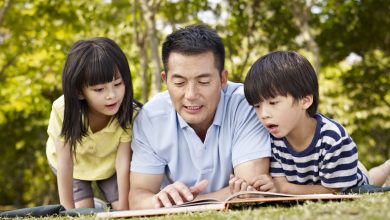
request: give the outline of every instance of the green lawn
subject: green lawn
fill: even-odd
[[[360,199],[352,201],[330,202],[313,202],[309,201],[301,204],[294,204],[289,206],[283,205],[271,205],[248,208],[244,208],[233,210],[216,212],[216,211],[206,212],[164,216],[145,218],[132,218],[135,219],[161,219],[165,220],[176,219],[222,219],[275,219],[302,220],[306,219],[310,220],[317,219],[335,219],[339,220],[350,219],[354,220],[359,219],[379,220],[390,219],[390,192],[382,193],[366,194]],[[39,218],[42,219],[53,219],[57,220],[72,219],[94,219],[94,216],[82,216],[77,218],[67,217],[61,217]],[[35,219],[33,218],[22,218],[25,219]]]

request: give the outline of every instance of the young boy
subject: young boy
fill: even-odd
[[[343,126],[317,112],[319,100],[318,83],[315,71],[307,59],[295,52],[278,51],[267,54],[256,61],[249,71],[244,84],[245,97],[249,103],[255,107],[257,116],[261,122],[268,130],[271,136],[272,155],[270,169],[270,174],[273,178],[264,178],[260,177],[247,184],[258,190],[262,190],[262,186],[272,183],[278,192],[294,194],[329,193],[338,192],[370,183],[367,177],[358,165],[358,154],[356,145]],[[230,184],[231,193],[236,189],[244,190],[241,181],[236,177],[232,177]],[[386,172],[390,172],[389,165]],[[237,187],[238,183],[242,185]]]

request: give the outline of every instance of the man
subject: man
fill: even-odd
[[[169,35],[163,44],[162,55],[164,70],[161,75],[168,91],[158,94],[143,107],[135,121],[133,129],[133,139],[132,143],[133,153],[130,182],[131,188],[129,198],[131,209],[137,209],[167,207],[200,198],[210,197],[223,200],[233,192],[246,189],[234,189],[235,185],[241,187],[251,183],[251,179],[258,175],[267,176],[269,168],[270,146],[269,135],[264,127],[257,121],[254,109],[245,100],[242,84],[228,82],[224,62],[225,55],[224,46],[221,39],[215,31],[204,25],[193,25],[177,31]],[[232,173],[246,183],[232,185],[229,189],[229,178]],[[265,185],[259,189],[265,191],[272,190],[273,186]]]

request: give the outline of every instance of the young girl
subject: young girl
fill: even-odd
[[[62,81],[63,95],[54,101],[49,121],[48,130],[49,137],[47,143],[46,152],[50,166],[57,175],[57,179],[60,202],[66,209],[94,207],[91,183],[94,180],[106,199],[114,209],[122,210],[129,209],[128,201],[129,187],[129,172],[131,156],[130,139],[131,125],[133,113],[133,89],[129,66],[125,55],[115,42],[106,38],[94,38],[76,42],[72,47],[68,55],[62,74]]]

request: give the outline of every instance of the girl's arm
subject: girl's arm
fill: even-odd
[[[71,209],[75,208],[74,200],[73,195],[73,161],[72,154],[70,150],[70,145],[63,142],[57,141],[56,143],[57,165],[58,163],[57,172],[57,179],[58,189],[60,200],[60,204],[66,208],[64,209]]]
[[[118,195],[119,199],[117,208],[113,207],[116,209],[121,210],[128,210],[129,208],[128,198],[130,186],[130,166],[131,154],[132,154],[131,150],[130,143],[120,143],[118,148],[116,160],[117,184],[118,182]]]
[[[274,176],[273,181],[279,193],[292,194],[321,194],[332,193],[336,193],[341,191],[341,189],[335,188],[328,188],[321,185],[301,185],[290,183],[287,181],[286,177],[282,176],[284,177],[275,177]]]

